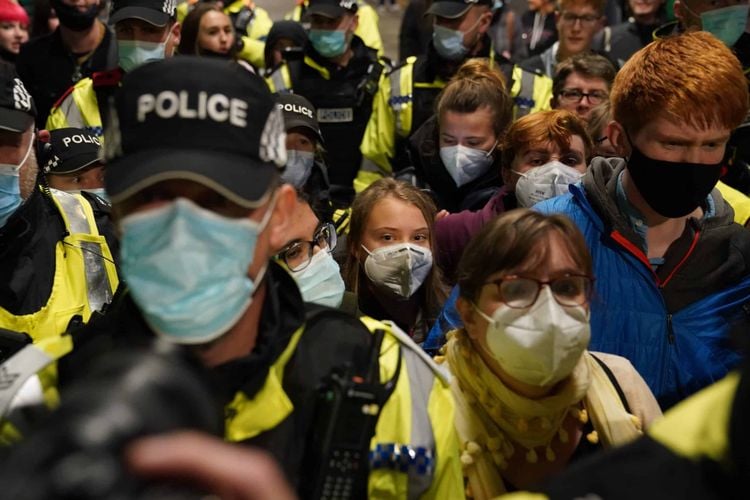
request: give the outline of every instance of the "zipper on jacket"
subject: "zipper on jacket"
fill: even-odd
[[[670,313],[668,314],[667,315],[667,333],[668,341],[671,345],[675,343],[675,337],[673,329],[672,320],[672,314]]]

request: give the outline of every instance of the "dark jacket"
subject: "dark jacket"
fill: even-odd
[[[607,35],[606,29],[599,32],[594,38],[593,46],[601,48],[616,65],[617,68],[621,68],[628,59],[635,53],[653,40],[653,31],[658,28],[658,25],[644,25],[636,23],[634,19],[631,18],[625,22],[612,27]]]
[[[411,0],[405,10],[402,20],[399,33],[399,61],[403,61],[410,56],[420,56],[426,52],[432,38],[432,31],[433,15],[426,15],[427,7],[427,2],[424,0]]]
[[[416,176],[433,192],[438,209],[444,209],[450,212],[456,212],[467,209],[475,210],[485,205],[487,201],[500,187],[502,183],[499,174],[499,152],[495,152],[496,158],[494,163],[485,174],[459,188],[444,166],[439,154],[438,128],[436,118],[432,117],[423,124],[410,138],[410,156]]]
[[[210,377],[218,406],[226,408],[239,391],[251,400],[263,387],[270,369],[285,349],[298,329],[306,325],[293,356],[285,367],[282,383],[284,392],[294,406],[292,413],[275,427],[252,438],[247,443],[264,449],[272,454],[283,468],[292,484],[297,488],[303,476],[302,462],[308,441],[314,431],[312,425],[316,390],[321,380],[335,368],[349,362],[358,368],[366,365],[371,337],[366,328],[354,316],[323,307],[304,304],[292,277],[280,265],[271,262],[265,277],[266,291],[260,319],[256,344],[251,353],[211,369]],[[59,366],[61,383],[65,386],[85,375],[92,361],[124,346],[147,346],[153,335],[129,293],[120,291],[106,314],[93,316],[88,325],[72,333],[74,351],[62,359]],[[229,407],[226,416],[227,422],[237,416]]]
[[[436,260],[444,275],[449,282],[455,282],[455,274],[464,249],[473,236],[488,222],[497,215],[517,207],[516,199],[513,192],[508,192],[504,185],[480,210],[465,210],[447,215],[435,223]]]
[[[55,103],[70,87],[83,78],[92,76],[94,72],[109,70],[117,66],[116,39],[110,29],[106,27],[103,39],[91,56],[79,65],[76,57],[64,46],[59,28],[52,33],[32,40],[22,46],[16,64],[18,74],[33,98],[37,108],[36,124],[39,129],[44,128],[51,108]]]
[[[47,194],[36,188],[31,196],[19,208],[0,229],[0,291],[0,305],[14,315],[19,316],[33,313],[38,311],[49,302],[56,270],[56,247],[65,235],[65,225],[53,201],[47,198]],[[97,197],[84,192],[83,196],[91,203],[99,231],[105,238],[113,256],[118,254],[118,245],[113,224],[110,219],[109,208]]]

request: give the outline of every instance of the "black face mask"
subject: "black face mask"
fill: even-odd
[[[83,12],[79,11],[76,7],[65,4],[62,0],[51,0],[51,4],[57,15],[61,24],[72,31],[83,31],[89,29],[93,24],[98,14],[99,9],[99,5],[93,5],[87,10]]]
[[[645,155],[634,145],[633,141],[629,139],[632,151],[627,163],[627,168],[634,183],[640,193],[651,208],[662,216],[670,218],[676,218],[688,215],[703,203],[718,181],[728,158],[727,154],[718,164],[707,164],[680,162],[673,162],[651,158]]]

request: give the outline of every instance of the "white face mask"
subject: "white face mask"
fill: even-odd
[[[335,308],[341,305],[345,289],[345,284],[340,274],[339,266],[328,251],[320,251],[312,257],[307,267],[300,271],[291,273],[299,288],[304,301]]]
[[[513,309],[504,304],[497,308],[491,318],[475,306],[477,312],[489,322],[486,337],[489,353],[498,363],[503,370],[518,381],[535,386],[546,386],[556,383],[570,375],[588,344],[590,337],[589,312],[583,306],[565,307],[559,305],[555,300],[549,286],[543,286],[535,304],[528,309]]]
[[[366,247],[361,246],[368,254],[364,264],[365,273],[372,282],[383,287],[404,298],[409,298],[418,290],[429,274],[432,267],[432,254],[429,249],[408,243],[402,243],[379,248],[371,252]]]
[[[493,162],[492,154],[495,148],[495,145],[488,151],[466,147],[461,145],[456,146],[440,147],[440,157],[448,172],[458,187],[460,187],[478,178],[489,170]]]
[[[515,187],[515,194],[520,207],[530,207],[539,202],[568,192],[568,185],[578,182],[584,175],[574,168],[557,161],[553,161],[541,166],[533,168],[525,173],[521,173],[514,170],[511,171],[521,176]]]

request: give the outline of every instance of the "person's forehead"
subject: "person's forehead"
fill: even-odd
[[[208,10],[201,18],[200,23],[201,27],[211,25],[222,24],[229,24],[229,17],[225,14],[221,12],[214,10]]]
[[[308,203],[300,200],[296,204],[295,208],[290,219],[290,229],[288,235],[287,241],[290,242],[297,240],[311,241],[320,223],[320,222]]]
[[[655,117],[646,124],[641,131],[648,136],[652,137],[656,134],[663,137],[676,138],[680,138],[689,141],[695,141],[716,139],[728,136],[732,130],[721,125],[713,124],[706,128],[699,128],[690,123],[685,123],[660,114]]]
[[[561,149],[557,142],[553,141],[541,141],[532,143],[522,150],[522,155],[525,155],[539,153],[545,153],[553,155],[560,155],[571,152],[578,152],[582,154],[584,153],[583,139],[578,135],[571,135],[570,143],[565,147]]]
[[[561,11],[564,13],[571,13],[580,15],[591,14],[598,14],[598,10],[593,5],[583,2],[568,2],[562,7]]]
[[[424,216],[419,208],[413,204],[387,195],[386,197],[379,200],[373,205],[367,221],[367,228],[371,230],[386,227],[408,230],[426,226],[426,222]]]
[[[586,76],[577,72],[572,72],[565,80],[564,88],[569,89],[574,88],[582,90],[591,89],[600,89],[607,90],[608,88],[607,82],[603,78]]]

